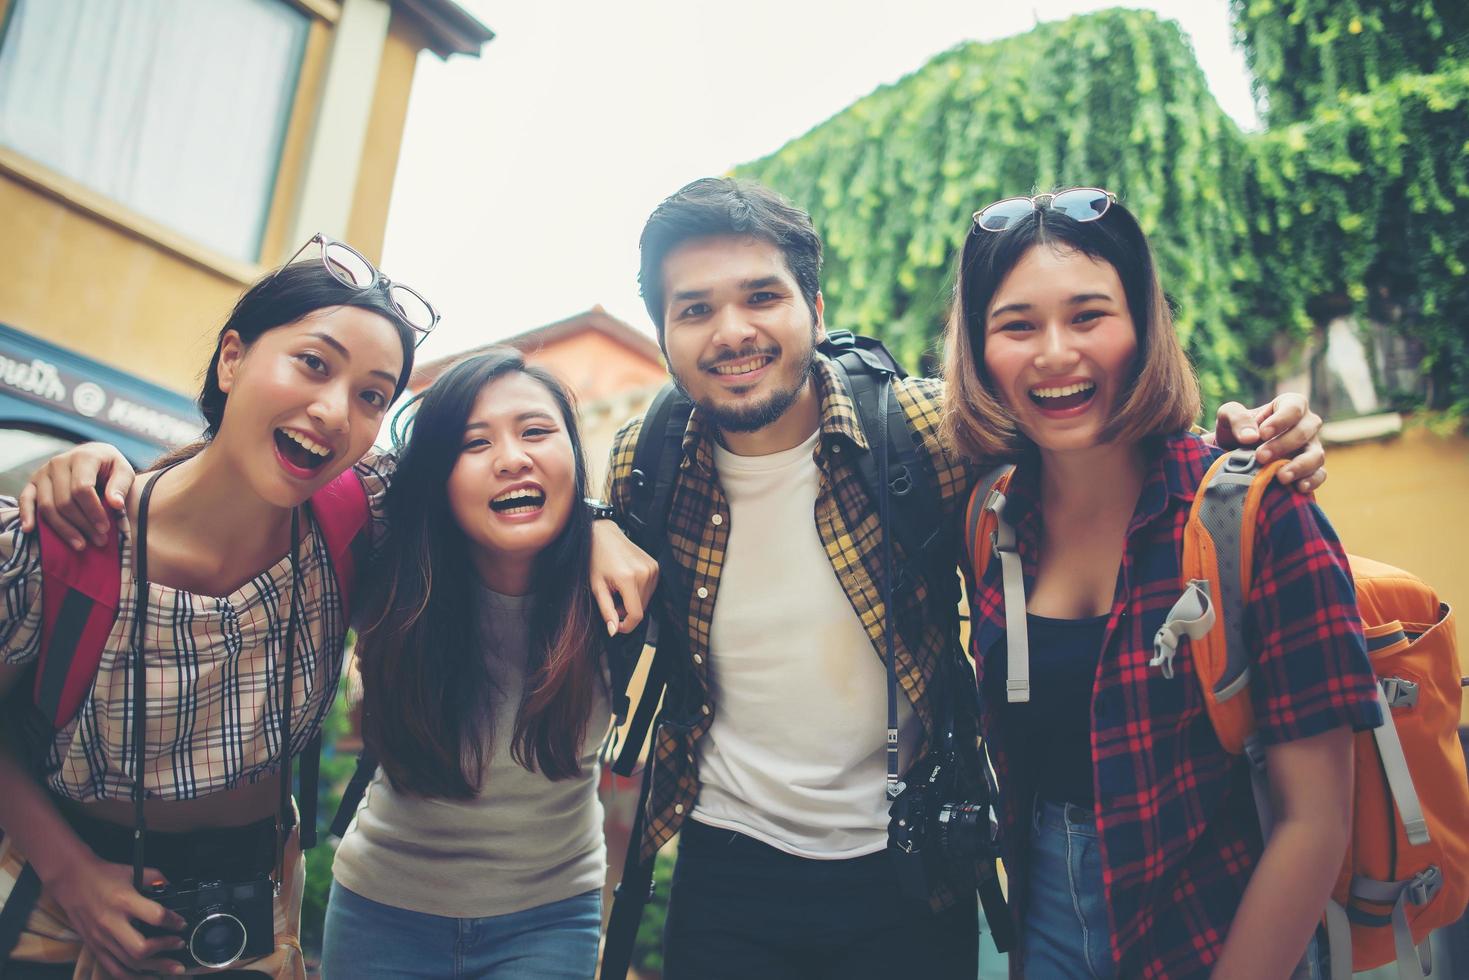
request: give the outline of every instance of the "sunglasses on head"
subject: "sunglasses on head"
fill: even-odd
[[[346,286],[360,290],[380,286],[384,289],[392,306],[404,323],[414,330],[418,335],[415,347],[432,331],[440,319],[440,315],[422,295],[406,285],[395,283],[382,274],[360,253],[347,244],[333,239],[321,233],[317,233],[292,255],[280,268],[288,266],[314,245],[319,247],[321,263],[333,277]]]
[[[1116,196],[1109,191],[1092,187],[1079,187],[1033,197],[1011,197],[991,204],[973,214],[973,222],[976,228],[991,232],[1002,232],[1022,218],[1034,212],[1057,211],[1079,222],[1093,221],[1102,217],[1116,200]]]

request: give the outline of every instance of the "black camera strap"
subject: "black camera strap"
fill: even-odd
[[[877,460],[879,525],[883,544],[883,569],[884,635],[887,676],[886,797],[889,802],[896,800],[905,787],[900,779],[899,766],[898,691],[896,668],[894,626],[895,615],[893,577],[894,557],[891,533],[888,440],[888,405],[891,389],[891,378],[884,376],[878,380],[878,416],[880,429]]]
[[[148,511],[152,493],[160,477],[178,463],[173,463],[152,475],[140,495],[135,543],[136,577],[136,595],[132,633],[132,731],[134,827],[133,832],[133,883],[136,890],[142,891],[144,884],[146,822],[144,777],[146,744],[146,676],[144,650],[150,588],[147,564]],[[291,588],[285,652],[285,676],[281,682],[277,716],[281,739],[281,800],[277,824],[274,887],[279,894],[284,874],[284,842],[289,830],[291,773],[290,724],[294,663],[294,649],[298,623],[299,547],[299,510],[292,508],[290,549]]]

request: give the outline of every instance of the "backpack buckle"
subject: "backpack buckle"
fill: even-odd
[[[1254,472],[1257,467],[1256,454],[1254,450],[1238,449],[1230,453],[1225,462],[1223,468],[1227,471],[1232,473],[1245,474]]]
[[[1423,906],[1433,900],[1442,888],[1443,884],[1443,876],[1438,866],[1430,866],[1414,876],[1406,890],[1409,901],[1418,906]]]
[[[889,490],[895,497],[905,497],[913,488],[913,482],[906,466],[899,466],[889,481]]]
[[[1411,708],[1417,705],[1419,694],[1419,685],[1403,678],[1395,677],[1386,677],[1379,680],[1381,686],[1390,708]]]

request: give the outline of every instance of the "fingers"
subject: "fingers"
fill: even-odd
[[[1324,463],[1324,451],[1319,440],[1322,421],[1314,412],[1307,412],[1298,419],[1287,424],[1278,413],[1261,424],[1262,433],[1279,433],[1267,437],[1269,441],[1257,451],[1257,457],[1262,463],[1281,458],[1298,457],[1292,461],[1291,469],[1298,475],[1303,476]],[[1313,465],[1303,468],[1301,457],[1312,454],[1312,458],[1305,461]]]
[[[99,468],[96,461],[84,457],[74,461],[71,468],[71,497],[69,502],[80,520],[90,525],[90,536],[94,544],[104,544],[112,516],[104,505],[98,492]]]
[[[91,947],[91,951],[101,972],[110,980],[130,980],[140,975],[123,965],[114,952],[108,949],[95,945]]]
[[[104,494],[108,506],[120,514],[126,514],[126,498],[135,478],[135,474],[129,469],[113,466],[105,487]]]
[[[1231,401],[1221,405],[1216,414],[1216,423],[1213,441],[1221,448],[1230,449],[1239,447],[1241,437],[1255,438],[1254,418],[1240,402]]]
[[[626,587],[618,587],[618,593],[622,601],[624,612],[619,625],[619,631],[623,633],[629,633],[636,629],[644,617],[645,601],[639,590],[639,584],[634,580],[628,582]]]
[[[22,490],[17,500],[20,525],[22,532],[29,534],[35,530],[35,508],[36,490],[33,484],[28,483]]]
[[[53,487],[53,505],[57,514],[73,529],[95,544],[105,543],[108,517],[95,490],[96,468],[79,459],[63,476],[61,481]]]
[[[609,636],[615,635],[618,630],[619,616],[615,601],[606,583],[600,579],[594,579],[591,583],[592,592],[603,621],[606,625]]]

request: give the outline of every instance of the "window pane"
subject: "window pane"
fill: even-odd
[[[76,181],[234,258],[257,260],[309,26],[308,16],[281,0],[15,0],[0,46],[0,142]]]

